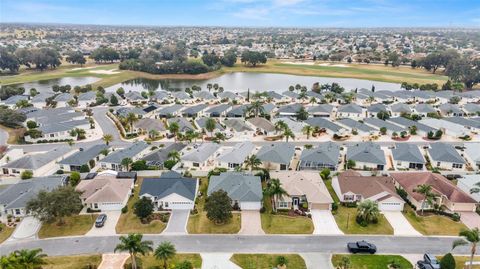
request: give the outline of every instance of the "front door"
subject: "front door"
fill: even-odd
[[[297,197],[296,197],[292,198],[292,200],[294,209],[298,209],[299,202],[299,198]]]

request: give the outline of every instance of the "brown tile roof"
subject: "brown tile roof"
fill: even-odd
[[[88,203],[115,202],[123,202],[125,198],[130,192],[133,183],[133,179],[119,179],[111,177],[104,176],[100,176],[90,180],[83,180],[77,185],[76,190],[83,192],[81,196],[82,199],[86,199],[85,202]]]
[[[283,187],[289,195],[306,195],[308,201],[314,203],[333,203],[333,200],[330,195],[323,181],[318,172],[304,171],[282,171],[280,172],[271,172],[269,177],[279,179]]]
[[[418,201],[423,200],[423,195],[413,191],[420,185],[425,184],[432,186],[432,191],[438,195],[442,195],[446,196],[448,200],[458,203],[475,203],[475,200],[456,186],[443,176],[439,174],[428,172],[414,172],[410,173],[389,173],[407,192],[411,197]]]
[[[342,173],[338,176],[338,180],[340,187],[342,193],[352,192],[353,193],[362,195],[365,200],[369,198],[377,195],[384,192],[389,194],[382,197],[376,197],[376,200],[380,201],[392,197],[401,198],[396,192],[396,191],[393,179],[391,177],[379,176],[363,176],[359,173],[353,170],[349,170]]]

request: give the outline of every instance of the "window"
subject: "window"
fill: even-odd
[[[281,208],[288,208],[288,202],[286,201],[279,201],[278,203],[278,207]]]
[[[20,209],[15,209],[15,215],[20,215],[21,213]]]
[[[199,163],[193,163],[193,167],[199,167],[200,166]]]
[[[437,167],[440,167],[441,163],[442,162],[437,162]]]
[[[452,168],[457,169],[461,169],[463,166],[463,164],[461,164],[453,163],[452,166]]]

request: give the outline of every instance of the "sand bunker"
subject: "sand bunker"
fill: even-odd
[[[108,70],[91,70],[90,73],[99,74],[111,75],[118,74],[121,72],[116,69],[112,69]]]

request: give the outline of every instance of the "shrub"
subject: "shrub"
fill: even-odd
[[[145,219],[152,215],[154,207],[154,206],[151,200],[145,197],[143,197],[136,202],[135,201],[134,208],[134,212],[137,217],[143,220],[144,219]]]
[[[26,170],[22,172],[21,175],[20,174],[22,180],[29,179],[33,177],[33,172],[30,170]]]
[[[87,211],[86,209],[87,213],[98,213],[102,211],[100,210],[94,209],[88,208],[87,207]]]
[[[286,257],[282,256],[277,256],[276,260],[276,264],[282,266],[289,264],[288,263],[288,261]]]
[[[69,181],[71,186],[77,186],[80,181],[80,173],[74,171],[70,174]]]
[[[64,171],[60,169],[56,171],[56,174],[60,174],[58,175],[64,174]]]
[[[82,173],[86,173],[90,172],[90,169],[88,165],[86,164],[82,165],[80,168],[80,172]]]
[[[169,169],[167,170],[171,170],[173,166],[177,163],[175,160],[166,160],[164,163],[164,168]]]
[[[266,211],[266,209],[263,205],[260,210],[260,213],[265,213]]]
[[[456,267],[456,263],[454,258],[451,253],[447,253],[440,261],[440,268],[445,269],[455,269]]]
[[[175,266],[176,269],[192,269],[194,268],[191,262],[189,261],[184,261],[180,263]]]
[[[128,211],[128,206],[124,206],[121,210],[121,212],[122,214],[126,214]]]

